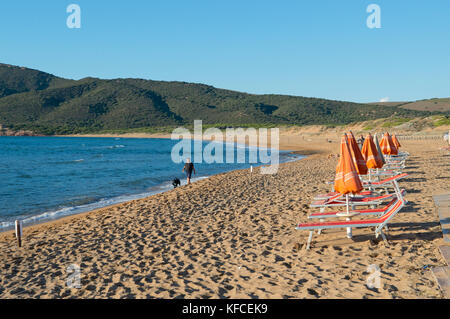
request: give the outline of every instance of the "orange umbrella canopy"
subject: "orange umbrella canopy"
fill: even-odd
[[[398,150],[401,146],[401,145],[398,140],[395,134],[392,135],[392,140],[394,144],[397,149]]]
[[[394,152],[390,155],[398,155],[398,150],[394,142],[393,141],[392,137],[387,132],[388,139],[391,146],[392,152]]]
[[[381,157],[373,140],[373,137],[369,134],[366,138],[365,140],[361,151],[362,155],[366,161],[366,164],[369,169],[380,168],[384,167],[383,166],[383,162]]]
[[[388,132],[386,132],[383,137],[380,143],[381,151],[382,149],[383,154],[388,155],[397,155],[398,153],[398,151],[395,146]]]
[[[363,188],[360,179],[353,161],[349,145],[346,136],[344,135],[341,140],[340,155],[339,162],[336,169],[336,173],[334,186],[336,191],[342,194],[354,193],[359,193]]]
[[[380,145],[378,141],[378,137],[376,133],[375,135],[374,139],[374,143],[377,149],[377,151],[383,163],[383,166],[386,162],[384,158],[383,153],[381,149]]]
[[[366,162],[357,144],[356,140],[353,135],[351,131],[347,134],[347,136],[349,145],[352,157],[353,160],[358,174],[362,175],[366,175],[368,172],[368,170]]]

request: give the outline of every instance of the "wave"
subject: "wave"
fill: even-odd
[[[107,149],[124,148],[127,146],[122,144],[118,144],[116,145],[109,145],[93,146],[89,146],[89,149],[92,150]]]
[[[28,226],[54,220],[64,217],[86,212],[121,203],[144,198],[157,194],[165,192],[173,188],[171,181],[149,188],[147,192],[136,194],[122,195],[110,198],[104,198],[94,202],[86,204],[73,206],[64,207],[59,209],[42,213],[37,215],[26,217],[22,215],[22,220],[19,215],[15,219],[21,219],[24,226]],[[0,231],[6,231],[12,229],[14,229],[15,221],[6,221],[4,222],[0,222]],[[208,176],[200,176],[192,179],[192,183],[210,177]],[[187,181],[182,181],[181,186],[185,185]]]
[[[85,160],[83,159],[77,159],[75,160],[62,161],[54,162],[48,162],[48,164],[57,165],[73,164],[74,163],[82,162]]]
[[[65,207],[60,207],[35,215],[25,215],[10,217],[16,219],[21,219],[26,227],[27,226],[53,220],[67,216],[85,212],[104,207],[121,203],[132,200],[144,198],[149,196],[167,191],[172,189],[171,179],[149,188],[143,192],[138,194],[129,194],[107,198],[105,197],[100,199],[88,198],[77,202],[67,203]],[[303,156],[286,151],[280,151],[280,163],[289,162],[304,158]],[[14,228],[14,220],[8,218],[6,221],[0,221],[0,231],[5,231]],[[55,164],[64,164],[81,162],[85,160],[82,158],[74,160],[61,162],[55,162]],[[193,182],[210,177],[211,175],[195,177],[192,180]],[[231,143],[235,147],[253,148],[246,145]],[[125,147],[124,145],[116,145],[112,148],[120,148]],[[181,185],[185,185],[187,180],[183,179]],[[255,164],[254,167],[265,164]],[[228,143],[218,142],[217,143],[226,144]]]

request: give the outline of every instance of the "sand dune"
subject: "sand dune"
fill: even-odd
[[[164,193],[25,229],[24,248],[18,249],[12,232],[0,234],[0,298],[276,298],[443,298],[429,268],[445,264],[437,248],[442,242],[442,233],[431,195],[448,190],[450,179],[450,158],[441,156],[438,147],[443,143],[435,141],[404,141],[404,149],[412,153],[406,171],[411,175],[400,184],[408,191],[408,205],[393,219],[390,229],[390,246],[374,241],[373,231],[366,229],[354,230],[354,240],[345,239],[345,230],[330,230],[316,237],[310,252],[303,249],[307,233],[295,230],[296,223],[307,221],[308,205],[314,195],[329,189],[325,182],[333,179],[337,159],[326,155],[337,152],[338,143],[324,143],[322,138],[290,142],[287,148],[312,149],[317,153],[297,162],[282,164],[277,175],[263,175],[243,170],[218,175]],[[373,264],[381,266],[381,289],[367,289],[368,266]],[[81,288],[67,288],[66,281],[68,276],[67,267],[72,264],[80,265],[81,272]]]

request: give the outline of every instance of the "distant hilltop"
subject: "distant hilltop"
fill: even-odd
[[[420,100],[408,102],[381,102],[371,103],[374,104],[386,106],[387,105],[392,106],[396,106],[407,109],[423,111],[427,111],[450,112],[450,98],[434,98],[430,99]]]
[[[38,70],[4,64],[0,64],[0,122],[14,132],[32,132],[45,135],[91,133],[110,131],[165,130],[179,126],[191,125],[195,119],[203,120],[204,125],[223,127],[233,126],[314,125],[343,125],[371,119],[394,117],[411,118],[444,113],[436,110],[408,109],[398,105],[386,105],[364,104],[315,98],[271,94],[257,95],[216,88],[208,85],[195,83],[156,81],[130,78],[106,80],[94,78],[86,78],[79,80],[64,79]]]

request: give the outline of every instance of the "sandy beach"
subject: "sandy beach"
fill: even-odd
[[[345,230],[330,230],[315,238],[310,252],[304,249],[307,233],[295,230],[297,223],[306,221],[311,210],[308,206],[313,196],[331,189],[325,182],[333,180],[337,158],[329,155],[338,153],[338,139],[335,135],[331,143],[326,143],[324,136],[312,136],[305,139],[281,135],[281,148],[294,150],[311,155],[299,161],[282,164],[276,175],[261,175],[258,171],[240,170],[214,176],[164,193],[43,224],[24,228],[24,247],[18,249],[13,232],[0,233],[0,298],[444,298],[429,268],[446,265],[437,248],[443,243],[441,228],[431,195],[449,191],[450,173],[450,158],[442,155],[438,148],[444,145],[442,140],[402,140],[403,149],[411,153],[406,171],[410,175],[399,184],[407,190],[408,205],[390,223],[389,246],[375,240],[371,229],[355,229],[353,240],[345,238]],[[381,269],[381,289],[367,289],[368,265],[377,264]],[[81,274],[81,288],[68,288],[66,282],[69,275],[67,268],[72,264],[80,265]]]

